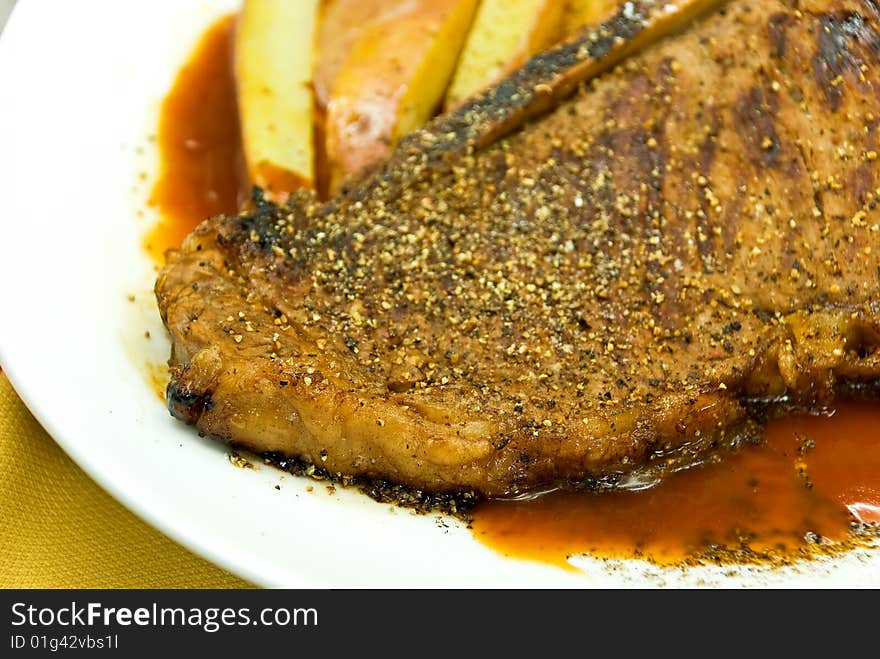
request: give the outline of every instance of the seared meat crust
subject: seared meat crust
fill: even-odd
[[[735,0],[674,37],[662,40],[561,101],[558,95],[582,77],[589,44],[622,44],[594,33],[547,55],[466,108],[407,138],[384,170],[326,204],[301,194],[283,208],[265,203],[237,217],[209,218],[170,257],[155,286],[160,309],[173,341],[168,402],[171,413],[207,434],[256,450],[285,453],[335,473],[387,480],[435,492],[514,493],[556,482],[618,476],[683,454],[694,460],[731,442],[750,421],[751,402],[771,400],[793,408],[826,405],[845,387],[872,386],[880,380],[880,144],[880,10],[874,0]],[[556,107],[526,123],[550,98]],[[575,63],[554,70],[563,52]]]

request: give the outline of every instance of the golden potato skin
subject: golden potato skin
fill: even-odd
[[[420,0],[398,5],[398,11],[385,14],[358,30],[359,34],[334,78],[326,109],[326,146],[332,190],[336,190],[347,180],[355,179],[386,158],[399,138],[424,124],[441,102],[454,70],[477,6],[476,0]]]
[[[334,81],[355,43],[363,33],[364,29],[372,23],[383,20],[399,10],[403,0],[322,0],[317,35],[317,48],[313,82],[317,103],[322,108],[327,106]]]

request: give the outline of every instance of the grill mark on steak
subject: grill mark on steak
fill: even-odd
[[[743,145],[752,158],[758,168],[764,167],[777,168],[781,166],[781,147],[774,120],[778,112],[779,106],[776,94],[762,84],[750,88],[738,101],[736,115],[739,132],[743,137]]]
[[[827,13],[821,17],[818,32],[818,50],[812,61],[815,78],[822,89],[828,103],[832,110],[836,110],[840,107],[843,91],[840,87],[839,81],[844,73],[848,71],[858,73],[863,63],[860,53],[855,52],[850,48],[854,41],[859,42],[875,61],[880,53],[880,36],[861,14],[849,11]],[[877,7],[871,2],[864,3],[877,17]]]
[[[609,479],[672,459],[694,460],[734,443],[753,425],[754,401],[775,401],[790,407],[826,405],[843,389],[880,382],[880,218],[876,208],[880,188],[875,129],[880,106],[869,34],[878,19],[869,5],[845,0],[800,2],[738,0],[678,36],[651,47],[515,133],[496,139],[527,114],[516,102],[497,128],[499,92],[490,91],[476,120],[464,109],[407,140],[384,171],[324,205],[303,194],[281,209],[258,199],[255,212],[205,221],[169,260],[157,283],[158,304],[173,340],[170,411],[207,434],[265,452],[283,452],[333,473],[397,482],[431,492],[475,491],[496,496],[567,480]],[[839,104],[833,109],[812,64],[821,51],[817,33],[830,18],[854,14],[866,21],[835,45],[842,59]],[[464,126],[438,147],[431,140],[458,121]]]
[[[793,21],[792,15],[788,13],[777,13],[770,17],[768,24],[768,32],[772,46],[771,56],[775,58],[786,58],[787,38],[786,31]]]

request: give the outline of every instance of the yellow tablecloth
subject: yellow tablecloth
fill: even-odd
[[[114,500],[86,475],[43,430],[14,392],[5,375],[0,372],[0,587],[43,588],[225,588],[248,587],[247,583],[189,552],[146,524]]]

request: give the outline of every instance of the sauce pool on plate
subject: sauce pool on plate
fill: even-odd
[[[248,194],[232,65],[232,49],[235,27],[235,16],[227,16],[212,25],[202,37],[189,61],[183,66],[162,105],[157,138],[160,157],[159,177],[149,202],[158,209],[162,219],[146,238],[145,246],[149,254],[160,262],[165,249],[179,247],[186,235],[205,218],[220,214],[235,214]]]
[[[822,416],[794,416],[769,422],[764,444],[745,446],[735,454],[670,476],[658,485],[639,491],[584,492],[558,491],[519,501],[494,500],[481,503],[474,512],[473,527],[476,538],[505,554],[568,566],[567,557],[577,553],[612,558],[645,557],[659,563],[675,564],[700,556],[722,560],[776,557],[784,559],[809,553],[810,548],[844,547],[851,539],[854,526],[880,523],[880,402],[839,403],[833,414]],[[165,249],[179,246],[188,232],[209,215],[236,213],[248,195],[231,63],[235,20],[229,15],[208,30],[179,74],[163,105],[157,140],[160,154],[160,175],[151,199],[163,219],[145,240],[146,249],[160,262]]]
[[[477,507],[473,526],[476,537],[507,555],[565,564],[567,555],[587,553],[610,558],[646,557],[658,563],[678,563],[698,556],[718,559],[789,558],[818,545],[829,548],[851,540],[852,523],[880,523],[880,403],[841,403],[831,416],[798,415],[771,421],[764,432],[765,444],[743,446],[737,453],[721,456],[720,460],[671,475],[657,485],[640,491],[620,490],[605,492],[554,492],[526,501],[488,501]]]

